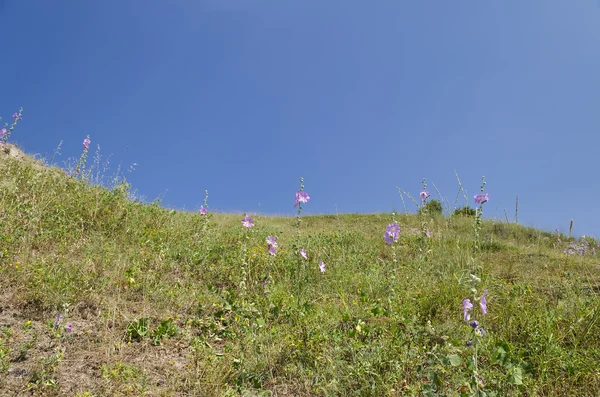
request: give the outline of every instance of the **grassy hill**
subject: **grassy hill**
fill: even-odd
[[[253,216],[255,227],[242,228],[242,215],[178,212],[128,200],[128,185],[121,183],[111,189],[93,185],[20,154],[10,144],[0,155],[0,395],[89,396],[265,396],[354,395],[361,396],[410,395],[585,396],[600,395],[600,268],[594,239],[574,239],[512,224],[483,220],[476,240],[476,216],[395,215],[401,230],[395,243],[387,244],[383,237],[392,214],[307,216],[296,228],[296,218]],[[474,328],[464,320],[463,301],[468,298],[474,307],[467,312],[478,324]],[[269,255],[266,237],[277,236],[277,256]],[[484,316],[480,305],[483,291],[487,290],[487,312]],[[308,260],[298,255],[298,248],[306,248]]]

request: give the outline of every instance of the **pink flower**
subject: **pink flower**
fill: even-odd
[[[319,266],[321,273],[325,273],[326,271],[326,265],[322,260],[319,265]]]
[[[420,195],[421,199],[425,200],[426,199],[431,196],[430,195],[428,191],[424,190],[420,192]]]
[[[271,246],[269,249],[269,251],[270,255],[275,256],[276,256],[277,250],[278,249],[274,246]]]
[[[15,112],[13,115],[13,118],[17,120],[22,120],[22,118],[19,114]]]
[[[7,132],[6,128],[2,128],[1,130],[0,128],[0,138],[3,138]]]
[[[428,238],[431,237],[431,232],[430,234],[429,228],[428,230],[427,228],[425,233]]]
[[[487,312],[487,297],[488,289],[484,290],[483,294],[480,299],[480,305],[482,313],[483,314],[485,315]]]
[[[242,222],[243,227],[250,228],[254,226],[254,220],[250,217],[246,215],[242,220],[241,222]]]
[[[305,259],[307,260],[308,259],[307,257],[307,253],[305,249],[303,247],[300,251],[300,255]]]
[[[87,139],[84,139],[83,144],[85,150],[86,148],[86,151],[89,147],[89,145],[91,142],[89,138],[85,138]]]
[[[478,204],[482,204],[489,201],[488,193],[484,193],[486,194],[478,194],[474,196],[475,202],[476,203]]]
[[[296,193],[296,197],[294,205],[295,208],[299,203],[307,203],[310,199],[310,197],[306,192],[302,191],[297,191]]]
[[[466,299],[464,300],[463,301],[463,312],[464,320],[467,324],[468,323],[470,319],[470,315],[469,310],[473,308],[473,304],[470,301],[470,299]]]
[[[276,237],[274,236],[268,236],[266,239],[266,243],[271,247],[278,248],[278,244],[276,241]]]
[[[200,215],[205,215],[207,214],[207,210],[202,204],[199,211]]]

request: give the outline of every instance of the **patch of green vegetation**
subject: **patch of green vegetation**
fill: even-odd
[[[567,246],[576,240],[512,224],[484,219],[474,240],[475,216],[445,216],[394,215],[401,229],[398,240],[389,246],[382,239],[391,214],[345,214],[302,217],[300,243],[294,218],[254,216],[255,226],[245,232],[240,225],[241,215],[181,212],[129,200],[127,183],[102,187],[34,162],[1,157],[0,194],[0,287],[4,293],[2,321],[13,333],[0,341],[0,371],[11,371],[25,362],[34,369],[15,369],[29,377],[31,387],[48,394],[93,395],[371,395],[470,395],[482,390],[489,395],[600,395],[600,318],[598,257],[594,252],[566,254]],[[468,297],[477,310],[484,288],[487,292],[487,314],[472,314],[485,332],[475,347],[466,345],[475,332],[465,321],[461,306]],[[18,395],[19,377],[9,376],[4,387]],[[270,255],[264,239],[277,236],[277,256]],[[64,315],[73,328],[60,324],[60,336],[53,329],[58,314]],[[307,249],[307,259],[299,260],[298,247]],[[326,272],[320,271],[319,262],[326,262]],[[72,379],[86,379],[78,385]]]

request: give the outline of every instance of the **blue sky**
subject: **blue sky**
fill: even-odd
[[[305,210],[314,213],[359,212],[402,210],[396,185],[417,195],[424,176],[453,204],[458,187],[453,173],[456,169],[470,196],[478,192],[481,176],[485,174],[490,200],[484,211],[486,216],[514,216],[515,195],[519,196],[519,222],[550,230],[558,227],[565,230],[573,217],[576,233],[600,235],[598,165],[600,115],[600,1],[514,0],[487,2],[305,0],[301,1],[215,0],[196,1],[122,0],[84,1],[0,0],[0,48],[3,54],[0,71],[0,114],[6,121],[18,107],[24,106],[24,119],[11,138],[27,152],[49,157],[62,139],[60,162],[80,154],[82,141],[88,133],[105,157],[111,154],[111,173],[137,162],[137,169],[125,177],[149,202],[160,196],[167,207],[197,210],[208,188],[210,208],[226,212],[243,211],[292,215],[294,194],[302,175],[311,200]]]

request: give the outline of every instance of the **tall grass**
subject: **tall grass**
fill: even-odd
[[[394,214],[401,231],[392,249],[383,239],[390,214],[304,216],[299,218],[255,216],[251,234],[240,225],[240,215],[171,211],[156,203],[144,204],[128,199],[127,183],[110,188],[94,185],[88,179],[68,177],[60,168],[44,166],[29,158],[19,159],[0,157],[0,372],[1,395],[224,395],[600,395],[600,321],[598,257],[590,249],[564,254],[569,244],[596,245],[595,239],[578,240],[512,224],[484,220],[480,215]],[[476,361],[474,355],[472,328],[465,324],[461,302],[468,297],[476,303],[474,268],[480,285],[488,290],[486,316],[476,315],[486,334],[478,339]],[[278,252],[272,256],[265,238],[277,235]],[[308,261],[299,256],[299,248],[307,249]],[[318,262],[326,262],[326,273],[320,271]]]

